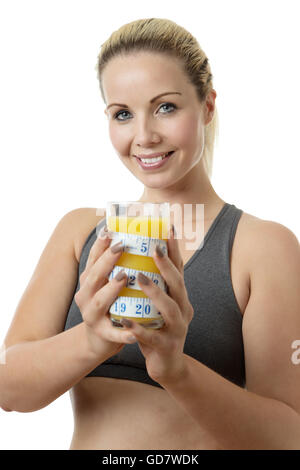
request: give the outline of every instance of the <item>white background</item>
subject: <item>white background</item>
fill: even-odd
[[[121,164],[110,142],[95,67],[101,44],[121,25],[140,18],[158,17],[171,19],[187,29],[195,36],[209,58],[214,78],[220,123],[219,141],[215,153],[212,183],[217,193],[226,201],[258,217],[279,222],[289,228],[300,240],[299,201],[299,106],[300,102],[299,31],[298,0],[225,0],[195,1],[153,0],[149,2],[116,0],[109,2],[98,0],[2,0],[0,4],[0,74],[1,230],[1,288],[0,345],[3,340],[17,305],[45,245],[58,221],[66,212],[79,207],[103,207],[108,199],[134,200],[140,197],[143,186]],[[68,449],[72,435],[73,416],[67,392],[46,408],[34,413],[0,412],[0,449]]]

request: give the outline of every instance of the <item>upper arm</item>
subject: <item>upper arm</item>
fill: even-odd
[[[255,393],[281,401],[300,413],[300,365],[295,364],[292,358],[294,350],[292,345],[296,340],[300,340],[300,250],[299,243],[295,235],[286,227],[275,222],[262,221],[258,230],[253,234],[249,245],[252,261],[250,268],[251,290],[250,297],[243,318],[243,332],[245,355],[246,379],[246,388]]]
[[[5,348],[21,342],[46,338],[60,333],[64,327],[65,318],[77,285],[78,263],[75,255],[74,242],[76,232],[83,209],[75,209],[65,214],[58,222],[41,255],[30,280],[18,304],[11,324],[4,340]]]

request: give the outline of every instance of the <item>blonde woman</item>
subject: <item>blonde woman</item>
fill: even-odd
[[[59,221],[42,254],[32,277],[20,301],[5,340],[7,364],[0,366],[0,406],[7,411],[31,412],[43,408],[65,392],[70,391],[75,423],[70,449],[300,449],[300,370],[291,359],[293,342],[300,338],[300,277],[299,244],[295,235],[283,225],[256,217],[223,200],[215,191],[210,180],[217,120],[215,91],[208,59],[195,38],[182,27],[169,20],[149,18],[125,24],[102,45],[97,64],[98,76],[112,143],[122,164],[145,186],[139,201],[176,203],[182,208],[187,204],[204,204],[204,236],[202,249],[187,250],[182,221],[172,220],[176,230],[168,241],[168,255],[154,254],[154,259],[168,287],[166,294],[145,276],[137,278],[143,293],[152,299],[166,322],[161,330],[148,329],[126,320],[121,329],[112,325],[108,313],[109,308],[126,284],[127,276],[107,281],[122,252],[112,245],[110,237],[96,235],[105,225],[105,217],[96,216],[96,209],[79,208],[68,213]]]

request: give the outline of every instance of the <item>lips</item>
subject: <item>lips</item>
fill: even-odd
[[[148,154],[142,155],[144,154],[136,155],[135,156],[136,158],[141,159],[150,159],[158,157],[165,155],[169,155],[171,152],[175,152],[173,151],[166,152],[168,151],[165,152],[155,153],[147,155]]]
[[[153,163],[144,163],[140,158],[136,157],[136,159],[141,168],[142,168],[145,170],[154,170],[159,168],[167,164],[168,160],[171,159],[175,152],[176,151],[172,151],[166,154],[168,155],[161,160],[157,162]]]

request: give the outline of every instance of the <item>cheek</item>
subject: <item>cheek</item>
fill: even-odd
[[[201,138],[201,134],[199,131],[199,121],[198,117],[193,114],[189,114],[181,116],[173,130],[174,134],[174,138],[176,143],[178,147],[187,148],[194,148],[195,144],[199,143],[199,138]]]

